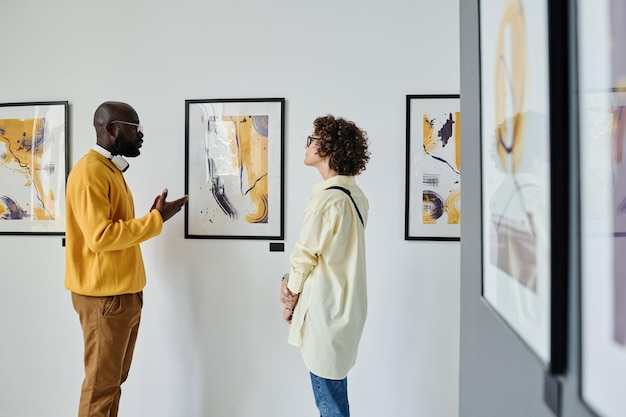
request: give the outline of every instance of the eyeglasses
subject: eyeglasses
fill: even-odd
[[[309,147],[311,145],[312,141],[317,140],[321,139],[320,138],[309,136],[307,138],[306,146]]]
[[[143,133],[143,127],[141,124],[137,123],[128,122],[124,121],[112,121],[109,123],[120,123],[128,125],[135,126],[137,131],[137,133]]]

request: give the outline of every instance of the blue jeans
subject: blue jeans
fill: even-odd
[[[347,378],[340,380],[334,380],[326,379],[310,373],[313,391],[317,407],[320,413],[320,417],[350,417],[347,389]]]

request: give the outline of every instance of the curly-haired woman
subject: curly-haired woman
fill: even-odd
[[[314,185],[312,194],[305,208],[299,239],[290,258],[291,266],[290,273],[284,277],[281,289],[281,300],[285,305],[282,317],[291,324],[288,342],[300,348],[303,359],[310,373],[316,404],[322,417],[349,417],[347,386],[347,374],[355,363],[359,344],[367,313],[366,267],[364,230],[368,216],[368,200],[354,178],[364,170],[370,157],[367,133],[350,121],[328,115],[314,119],[314,132],[307,138],[304,164],[318,169],[324,180]]]

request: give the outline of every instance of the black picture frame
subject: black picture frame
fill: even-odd
[[[0,235],[65,235],[65,192],[67,176],[69,172],[69,149],[69,105],[68,101],[39,101],[27,102],[0,103]]]
[[[405,240],[460,241],[461,206],[460,137],[460,95],[455,94],[406,95],[406,168],[405,191]]]
[[[185,207],[185,239],[249,239],[282,240],[284,236],[284,150],[285,98],[232,98],[228,99],[191,99],[185,101],[185,191],[190,200]]]

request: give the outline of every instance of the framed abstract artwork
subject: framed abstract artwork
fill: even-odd
[[[0,234],[9,235],[65,235],[65,188],[68,171],[68,101],[55,101],[51,102],[0,103]]]
[[[482,295],[488,305],[514,332],[551,374],[558,374],[564,371],[566,351],[567,253],[558,252],[551,246],[554,238],[567,240],[567,210],[563,213],[561,206],[567,207],[566,178],[554,169],[569,157],[563,144],[560,152],[555,152],[558,138],[552,134],[555,119],[561,112],[554,113],[552,94],[548,0],[480,0],[480,55],[482,219]],[[553,207],[555,200],[560,207]]]
[[[261,99],[220,99],[186,100],[185,157],[185,190],[190,198],[185,208],[185,238],[220,239],[256,239],[283,240],[284,206],[284,98],[265,98]]]
[[[439,240],[456,241],[460,240],[461,203],[460,138],[460,95],[406,95],[406,186],[405,209],[405,240]]]
[[[581,333],[581,393],[583,401],[599,415],[606,417],[626,416],[626,405],[622,388],[626,381],[626,51],[622,44],[626,31],[623,22],[626,12],[623,2],[614,0],[599,0],[590,5],[580,0],[577,26],[579,47],[578,64],[580,194]]]

